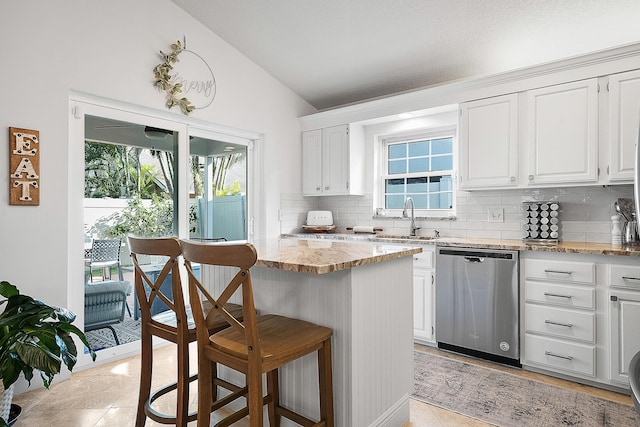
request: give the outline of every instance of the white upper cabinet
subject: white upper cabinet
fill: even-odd
[[[518,186],[518,94],[510,94],[461,104],[460,141],[460,166],[461,188],[465,189],[499,187],[509,187]]]
[[[597,100],[598,92],[597,78],[536,89],[526,92],[527,103],[525,140],[528,150],[528,173],[527,180],[530,185],[597,182],[598,178],[598,104]]]
[[[567,185],[587,185],[599,182],[598,159],[598,78],[545,87],[524,92],[461,103],[459,167],[461,188],[466,190],[500,188],[549,187]]]
[[[303,132],[302,137],[303,162],[302,163],[303,195],[308,196],[345,195],[363,195],[364,173],[364,141],[361,128],[348,125],[341,125],[327,128]]]
[[[302,170],[302,183],[304,195],[320,195],[322,192],[322,163],[320,160],[322,157],[322,129],[307,131],[302,134],[302,153],[303,157]]]
[[[640,110],[640,70],[611,75],[608,82],[609,98],[609,133],[610,143],[608,172],[610,181],[623,181],[632,182],[634,169],[635,145],[638,139]]]

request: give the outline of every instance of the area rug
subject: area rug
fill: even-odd
[[[120,344],[124,344],[135,341],[140,339],[141,319],[135,320],[127,314],[125,314],[124,321],[118,324],[112,325],[116,332]],[[100,350],[106,348],[113,347],[117,345],[114,339],[113,334],[109,328],[104,328],[86,332],[87,340],[94,350]]]
[[[434,354],[414,351],[415,361],[415,373],[414,398],[433,405],[501,427],[586,426],[628,427],[640,425],[640,419],[632,406],[627,405],[592,396],[583,392],[571,390],[504,372],[467,363]]]

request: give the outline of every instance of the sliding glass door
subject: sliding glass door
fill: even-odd
[[[86,311],[85,287],[107,281],[124,281],[133,287],[133,274],[126,238],[127,234],[150,236],[172,235],[207,240],[250,240],[252,236],[252,195],[254,142],[260,135],[198,121],[194,126],[191,119],[75,93],[70,97],[69,200],[69,242],[69,254],[68,307],[78,315],[77,326],[92,329],[91,313]],[[88,332],[99,336],[96,347],[101,349],[101,361],[140,351],[135,330],[128,328],[138,320],[134,291],[130,288],[124,320],[112,324],[121,345],[117,345],[110,328],[97,328]],[[94,240],[121,239],[119,263],[106,269],[89,269]],[[92,364],[86,353],[79,358],[79,365]]]

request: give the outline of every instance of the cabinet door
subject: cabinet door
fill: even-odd
[[[518,107],[516,94],[497,97],[464,103],[461,106],[460,152],[461,188],[509,187],[518,185]]]
[[[435,338],[434,333],[434,311],[433,307],[434,301],[433,270],[421,268],[414,268],[413,285],[413,291],[414,340],[426,342],[434,342]]]
[[[614,181],[624,181],[633,182],[635,152],[635,145],[638,139],[638,134],[640,126],[639,118],[640,112],[640,70],[610,76],[608,85],[609,93],[609,115],[610,143],[609,180]]]
[[[610,346],[610,372],[611,380],[623,383],[628,386],[628,369],[631,358],[640,350],[640,335],[638,332],[638,326],[640,323],[640,292],[620,291],[610,290],[610,333],[611,337]]]
[[[322,142],[322,180],[323,186],[322,190],[324,194],[349,194],[349,142],[348,125],[341,125],[323,129]]]
[[[322,154],[322,129],[302,132],[302,187],[303,195],[319,195],[322,191],[322,168],[321,164]]]
[[[528,179],[529,184],[568,183],[593,182],[597,181],[597,121],[598,117],[597,102],[597,78],[527,91],[527,124],[526,133],[527,137],[529,170]]]

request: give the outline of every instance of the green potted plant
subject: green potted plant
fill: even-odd
[[[7,402],[0,407],[7,409],[0,416],[0,426],[9,426],[9,409],[13,393],[13,386],[21,374],[30,384],[35,370],[39,372],[45,387],[48,389],[53,379],[60,371],[62,363],[71,371],[77,360],[77,349],[71,334],[76,334],[88,349],[93,361],[96,356],[82,331],[72,324],[76,316],[71,312],[63,308],[52,307],[19,292],[17,287],[3,280],[0,284],[0,295],[6,299],[0,300],[0,309],[4,305],[4,310],[0,315],[0,373],[5,393],[10,394],[0,400]]]

